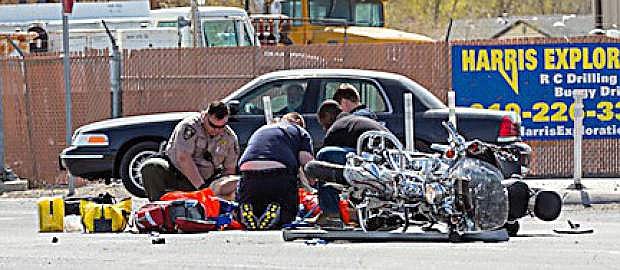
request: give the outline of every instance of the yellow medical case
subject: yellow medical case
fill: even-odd
[[[38,203],[40,232],[63,232],[64,226],[64,200],[60,197],[43,197],[38,200]]]
[[[82,223],[87,233],[110,232],[123,232],[127,224],[128,216],[132,208],[131,199],[129,198],[114,204],[98,204],[91,201],[82,200],[80,204],[80,210],[82,218]]]

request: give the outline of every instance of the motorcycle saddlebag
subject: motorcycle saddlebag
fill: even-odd
[[[45,197],[38,200],[39,223],[40,227],[39,232],[63,232],[64,226],[64,215],[65,211],[63,198],[59,197]]]
[[[115,204],[98,204],[91,201],[82,200],[80,206],[80,210],[82,218],[82,222],[85,232],[89,233],[112,232],[123,232],[127,225],[128,216],[131,211],[131,199],[127,198]]]

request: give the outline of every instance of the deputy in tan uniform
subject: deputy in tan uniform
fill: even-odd
[[[166,146],[164,153],[151,158],[145,162],[141,169],[142,177],[146,193],[151,201],[157,200],[166,192],[178,190],[185,191],[192,191],[204,188],[211,187],[218,196],[231,199],[236,187],[237,179],[233,177],[219,177],[236,174],[236,165],[240,152],[237,137],[233,130],[227,125],[229,112],[228,107],[221,101],[210,103],[208,108],[197,115],[193,115],[182,120],[175,128]]]

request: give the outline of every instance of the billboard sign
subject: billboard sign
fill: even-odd
[[[526,45],[452,45],[452,86],[456,93],[456,102],[458,106],[515,111],[522,119],[522,135],[525,140],[547,140],[572,139],[574,114],[574,101],[572,95],[575,90],[585,90],[587,94],[584,100],[584,138],[592,139],[620,138],[620,86],[618,80],[620,73],[620,51],[618,43],[566,43],[562,44]]]

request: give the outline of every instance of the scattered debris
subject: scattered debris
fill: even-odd
[[[328,243],[326,240],[321,239],[317,238],[312,238],[314,239],[306,240],[305,243],[307,245],[313,245],[311,246],[320,245],[324,245]]]
[[[165,238],[160,236],[159,232],[153,231],[149,233],[151,234],[150,235],[152,244],[165,244]]]
[[[53,244],[58,243],[58,238],[57,237],[53,237],[52,239],[52,243],[55,243]]]
[[[568,229],[556,229],[552,230],[556,233],[561,234],[589,234],[594,232],[594,230],[590,228],[582,228],[580,223],[574,223],[570,220],[567,220],[568,224],[570,228]]]
[[[165,238],[161,237],[155,237],[157,238],[152,238],[152,244],[165,244]]]

